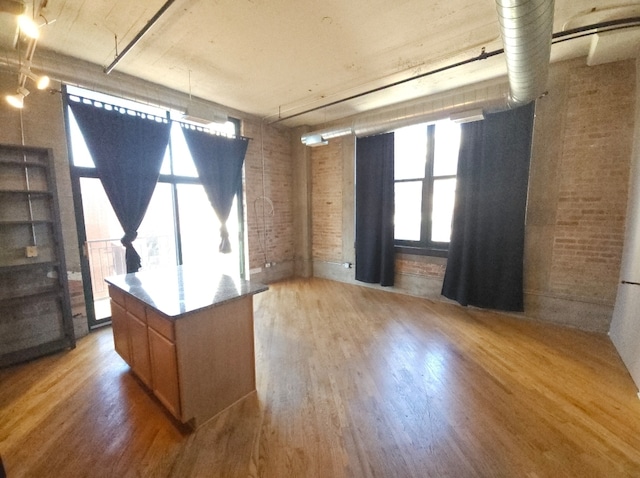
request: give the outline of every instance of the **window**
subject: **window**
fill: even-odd
[[[394,151],[395,209],[394,221],[395,229],[395,245],[398,250],[409,253],[445,256],[448,249],[455,196],[457,163],[460,140],[460,125],[447,120],[431,124],[418,124],[399,129],[394,132],[395,153]]]
[[[222,254],[217,251],[220,240],[220,224],[201,183],[179,122],[184,123],[179,112],[142,104],[71,86],[66,86],[70,101],[78,101],[83,98],[123,107],[172,120],[170,139],[160,172],[160,176],[134,245],[141,257],[144,270],[168,265],[183,264],[205,264],[212,269],[232,275],[244,275],[245,252],[243,243],[242,194],[236,194],[232,210],[227,225],[232,246],[232,254]],[[109,320],[110,312],[105,277],[125,273],[124,248],[120,242],[123,232],[98,177],[94,162],[71,110],[67,107],[67,127],[69,140],[72,178],[79,228],[78,234],[85,251],[83,262],[83,282],[92,286],[85,292],[90,328]],[[222,125],[211,124],[217,133],[233,136],[239,133],[239,122],[234,120]]]

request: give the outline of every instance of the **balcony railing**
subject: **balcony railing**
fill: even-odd
[[[107,277],[126,273],[125,248],[121,245],[119,237],[108,239],[87,241],[87,250],[90,267],[94,300],[99,300],[108,297],[108,289],[104,279]],[[153,267],[163,265],[175,264],[175,244],[172,235],[158,236],[138,237],[133,245],[140,255],[143,267]]]

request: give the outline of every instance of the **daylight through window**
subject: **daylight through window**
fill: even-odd
[[[414,253],[444,255],[448,249],[455,196],[457,163],[460,140],[460,125],[448,120],[430,124],[418,124],[399,129],[394,132],[395,192],[395,214],[394,218],[396,247]]]
[[[218,250],[220,239],[220,223],[206,195],[184,137],[181,125],[181,113],[138,103],[83,89],[67,86],[69,101],[85,98],[173,120],[169,142],[160,172],[160,176],[134,244],[142,260],[142,270],[178,264],[206,264],[213,270],[232,275],[243,275],[244,255],[242,217],[242,195],[236,195],[227,224],[232,247],[232,254],[221,254]],[[71,146],[72,176],[82,208],[84,231],[80,231],[88,260],[95,308],[96,324],[110,315],[105,277],[125,273],[124,248],[120,242],[123,232],[99,179],[93,160],[70,108],[67,108],[68,132]],[[212,124],[208,129],[215,128],[216,132],[233,136],[239,133],[239,122],[229,121],[223,125]]]

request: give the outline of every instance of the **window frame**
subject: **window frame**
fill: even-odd
[[[448,257],[449,242],[431,241],[432,223],[433,195],[435,181],[454,178],[458,178],[456,174],[452,175],[434,176],[435,141],[436,141],[435,135],[436,123],[427,124],[427,140],[426,155],[424,178],[394,179],[394,191],[396,183],[405,183],[421,181],[422,185],[421,221],[420,240],[417,241],[398,239],[394,239],[394,245],[396,253],[441,257]]]
[[[92,281],[88,256],[85,254],[86,232],[80,184],[80,178],[100,178],[96,167],[74,165],[71,132],[69,125],[69,116],[68,95],[81,96],[77,93],[68,91],[67,85],[62,85],[63,110],[66,138],[69,150],[68,156],[74,211],[77,227],[77,235],[80,247],[80,258],[84,297],[87,304],[87,319],[90,330],[111,323],[111,317],[97,319],[95,314]],[[182,242],[180,234],[180,219],[178,211],[178,202],[177,185],[182,184],[202,185],[200,177],[185,176],[174,173],[174,154],[170,140],[169,147],[170,174],[161,173],[158,178],[158,183],[167,183],[171,185],[173,208],[173,215],[176,250],[176,264],[182,264]],[[236,193],[236,208],[235,212],[238,216],[239,256],[239,272],[241,277],[245,278],[247,273],[246,258],[245,228],[244,217],[244,164],[241,180]],[[242,124],[240,119],[229,117],[228,121],[233,123],[236,135],[240,135]],[[172,118],[170,108],[158,107],[164,110],[168,122],[182,122]],[[130,101],[113,95],[86,89],[92,93],[114,97],[119,100]]]

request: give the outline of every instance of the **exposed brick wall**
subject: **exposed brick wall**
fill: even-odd
[[[247,218],[247,229],[249,256],[249,269],[264,267],[265,262],[273,262],[277,263],[292,262],[294,257],[292,203],[291,131],[283,128],[279,128],[245,120],[243,124],[243,134],[251,138],[245,159],[245,169],[244,188],[246,201],[245,206],[245,214]],[[270,199],[273,205],[273,212],[271,215],[271,205],[263,197]]]
[[[73,274],[69,274],[68,280],[68,284],[72,317],[74,326],[74,331],[76,339],[88,334],[87,312],[82,280],[72,276],[79,276],[79,274],[75,273]]]
[[[630,61],[591,67],[574,68],[570,73],[563,149],[559,169],[558,203],[549,290],[556,295],[594,299],[613,304],[615,297],[623,244],[633,130],[635,98],[635,65]]]
[[[313,260],[336,263],[342,262],[343,246],[342,228],[343,220],[343,175],[344,141],[341,137],[330,141],[328,146],[311,149],[312,177],[312,212]],[[439,258],[398,254],[396,258],[396,273],[433,278],[443,278],[447,262]]]
[[[531,182],[527,221],[527,251],[525,267],[528,315],[593,330],[606,330],[615,297],[621,258],[627,201],[629,172],[634,126],[635,86],[635,64],[632,60],[593,67],[585,66],[583,59],[553,65],[552,90],[538,112],[535,142],[538,146],[531,161],[535,179]],[[339,139],[333,139],[327,146],[312,150],[313,261],[340,262],[342,241],[343,210],[342,171],[345,151]],[[396,273],[411,278],[419,291],[421,287],[414,279],[425,278],[425,294],[438,295],[432,281],[444,278],[446,259],[400,254],[396,256]],[[592,316],[584,317],[584,310],[593,310]]]
[[[342,217],[343,211],[342,198],[343,140],[339,138],[330,142],[328,146],[314,148],[311,153],[312,187],[312,260],[331,262],[340,262],[342,258]]]
[[[433,258],[426,256],[419,256],[402,254],[398,254],[395,261],[396,273],[442,279],[444,275],[446,267],[446,260],[444,259]]]

